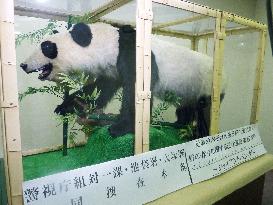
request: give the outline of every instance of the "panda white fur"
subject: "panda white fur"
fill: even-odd
[[[21,66],[26,73],[41,71],[38,79],[43,80],[58,81],[58,73],[67,73],[74,69],[78,69],[86,71],[93,77],[97,79],[95,83],[87,87],[86,91],[90,92],[96,87],[101,90],[101,94],[97,102],[99,109],[105,107],[120,87],[123,87],[123,99],[119,118],[117,122],[110,127],[109,131],[112,136],[119,136],[134,131],[135,93],[135,46],[136,42],[135,37],[135,30],[129,26],[117,28],[105,23],[97,23],[89,25],[80,23],[75,25],[71,31],[63,34],[56,34],[43,41],[40,46]],[[152,69],[151,89],[153,95],[162,98],[166,91],[174,93],[182,99],[181,105],[176,112],[178,118],[177,123],[182,124],[188,123],[193,120],[201,103],[202,108],[209,106],[211,88],[213,60],[207,56],[184,47],[173,44],[162,40],[154,39],[152,42]],[[77,95],[74,95],[58,107],[56,111],[62,114],[67,112],[66,107],[72,104],[72,100]],[[201,135],[209,134],[204,132]],[[224,89],[222,89],[222,94],[224,93]]]

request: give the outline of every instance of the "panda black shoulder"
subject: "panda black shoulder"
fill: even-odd
[[[121,26],[119,29],[119,32],[126,33],[135,33],[136,32],[134,28],[132,26],[128,25],[123,25],[125,26]]]
[[[72,30],[70,32],[72,39],[79,45],[83,47],[86,47],[90,45],[92,37],[92,33],[90,28],[87,24],[81,23],[79,23],[74,25]]]
[[[119,27],[118,31],[119,33],[119,47],[121,52],[124,48],[128,53],[128,49],[132,49],[135,50],[135,47],[136,33],[135,29],[129,25],[126,25]]]

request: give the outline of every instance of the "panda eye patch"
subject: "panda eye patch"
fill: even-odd
[[[45,56],[51,59],[53,59],[57,57],[58,52],[56,44],[50,41],[45,41],[41,43],[41,48],[42,52],[44,55]]]

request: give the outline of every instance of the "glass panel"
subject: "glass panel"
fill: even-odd
[[[188,18],[194,15],[192,12],[190,12],[175,8],[155,3],[153,3],[154,21],[154,25],[161,24],[159,23],[164,23],[180,19],[183,19]]]
[[[193,22],[184,23],[184,24],[175,26],[171,26],[168,28],[180,31],[185,31],[190,33],[193,35],[195,35],[206,32],[213,32],[215,27],[215,19],[213,18],[208,17],[197,14],[196,14],[186,18],[190,19],[196,17],[203,16],[201,17],[206,19],[197,20]]]
[[[221,116],[220,125],[221,131],[229,130],[246,125],[250,124],[250,118],[255,75],[256,64],[258,52],[258,33],[253,33],[249,32],[251,33],[247,33],[229,36],[225,39],[224,62],[224,72],[226,75],[225,79],[226,83],[225,96],[221,106]]]
[[[134,141],[133,137],[134,125],[134,78],[135,64],[134,60],[128,61],[135,58],[135,50],[134,31],[131,32],[132,38],[120,47],[125,46],[124,50],[119,50],[118,41],[126,40],[126,31],[118,33],[117,29],[105,24],[96,24],[91,26],[92,37],[90,46],[85,51],[81,41],[77,41],[77,36],[72,39],[67,32],[67,22],[57,22],[44,19],[16,16],[15,23],[16,33],[18,75],[20,96],[23,98],[20,103],[21,124],[24,173],[24,179],[28,180],[59,172],[82,167],[132,155],[134,154]],[[68,119],[68,143],[69,147],[67,156],[63,156],[62,148],[63,142],[63,121],[66,119],[53,113],[56,108],[60,112],[69,112]],[[63,104],[64,89],[69,87],[70,95],[68,103]],[[91,49],[93,45],[98,46],[96,53]],[[127,100],[121,108],[121,100]],[[120,89],[121,85],[127,84],[124,89]],[[123,77],[124,73],[128,74],[128,79]],[[58,34],[53,34],[53,30],[58,30]],[[58,79],[57,83],[48,81]],[[27,68],[23,65],[18,66],[22,63],[27,64]],[[126,81],[131,79],[130,86]],[[59,77],[59,73],[67,74]],[[99,38],[105,33],[105,38]],[[46,50],[50,45],[52,50]],[[123,73],[118,73],[121,69]],[[119,115],[121,109],[122,115]]]
[[[154,21],[153,28],[164,30],[171,30],[186,34],[182,39],[182,36],[173,37],[154,35],[152,41],[152,48],[158,68],[159,78],[152,90],[155,97],[153,105],[152,116],[151,137],[151,149],[153,149],[154,138],[153,134],[154,132],[157,139],[162,141],[162,146],[166,146],[191,140],[201,137],[206,136],[208,131],[209,110],[210,106],[211,85],[213,62],[213,52],[209,51],[215,46],[213,41],[208,41],[207,52],[204,52],[204,46],[202,41],[196,41],[196,51],[193,51],[191,39],[198,34],[209,31],[213,32],[215,25],[215,19],[207,17],[201,17],[199,14],[156,4],[153,4],[154,12]],[[202,110],[202,117],[200,110],[200,105],[204,102]],[[171,24],[171,26],[165,25],[166,22]],[[201,117],[206,118],[202,122]]]
[[[118,21],[134,23],[136,18],[136,1],[131,1],[118,9],[108,14],[103,17],[105,19],[109,19],[115,21],[115,20]]]

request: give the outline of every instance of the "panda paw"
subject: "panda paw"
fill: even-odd
[[[65,107],[62,103],[61,105],[58,105],[54,111],[54,113],[58,114],[59,115],[63,115],[63,116],[67,114],[68,113],[66,107],[66,105]]]
[[[129,133],[133,133],[134,131],[133,127],[129,126],[128,123],[120,122],[115,124],[114,124],[108,129],[111,136],[113,137],[117,137],[122,136]]]

